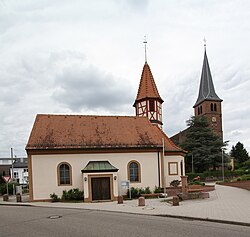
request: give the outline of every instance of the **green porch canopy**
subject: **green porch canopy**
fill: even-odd
[[[110,162],[108,161],[89,161],[85,168],[81,170],[83,174],[84,173],[92,173],[109,172],[117,172],[119,169],[110,164]]]

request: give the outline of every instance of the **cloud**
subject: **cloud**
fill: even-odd
[[[68,108],[74,112],[78,111],[91,110],[96,110],[105,109],[109,111],[118,111],[122,112],[121,109],[124,104],[131,104],[133,96],[129,87],[129,83],[124,79],[115,79],[111,74],[102,71],[96,67],[92,66],[80,65],[73,65],[70,67],[64,68],[61,74],[56,76],[55,81],[55,85],[56,89],[52,96],[55,100],[64,105]]]
[[[148,40],[148,60],[161,96],[164,100],[164,128],[170,136],[187,127],[185,122],[193,113],[193,105],[197,99],[203,56],[202,40],[205,34],[207,41],[207,52],[217,94],[223,99],[223,122],[224,138],[232,143],[240,141],[250,150],[249,132],[249,123],[250,109],[249,105],[250,49],[247,45],[250,39],[250,23],[249,1],[222,0],[218,1],[180,1],[108,0],[98,1],[36,0],[26,0],[22,1],[2,1],[0,5],[0,112],[0,156],[9,156],[9,148],[14,145],[18,156],[26,154],[24,150],[36,113],[73,113],[134,115],[133,105],[138,87],[144,59],[143,37],[146,33]]]

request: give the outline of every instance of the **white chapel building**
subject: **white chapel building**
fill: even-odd
[[[30,196],[31,201],[43,201],[50,200],[50,194],[54,193],[61,197],[63,190],[78,188],[84,191],[84,202],[108,200],[116,200],[118,196],[125,194],[120,184],[125,181],[129,181],[131,187],[143,188],[148,187],[153,191],[155,187],[169,186],[172,180],[181,180],[180,176],[185,175],[184,157],[186,152],[174,144],[162,130],[162,106],[163,100],[160,96],[149,66],[146,61],[143,69],[136,99],[134,105],[136,112],[136,116],[101,116],[37,114],[26,148],[28,156],[29,174]]]

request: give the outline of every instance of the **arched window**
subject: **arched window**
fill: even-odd
[[[130,181],[131,182],[140,182],[141,180],[141,171],[139,162],[135,161],[130,161],[128,164],[128,178]]]
[[[217,104],[214,104],[214,111],[217,111]]]
[[[202,115],[202,106],[200,106],[200,112]]]
[[[215,110],[214,109],[213,107],[214,107],[212,102],[211,104],[211,111]]]
[[[70,164],[65,162],[61,163],[60,163],[57,168],[58,181],[58,185],[60,186],[65,185],[72,185],[72,169]]]
[[[198,107],[198,116],[200,113],[200,107]]]

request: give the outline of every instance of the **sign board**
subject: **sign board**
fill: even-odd
[[[2,176],[2,177],[6,184],[7,183],[8,183],[11,177],[9,176]]]
[[[128,181],[121,181],[121,187],[123,188],[127,188],[128,190],[130,186],[130,182]]]

